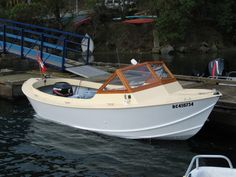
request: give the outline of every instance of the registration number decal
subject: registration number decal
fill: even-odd
[[[186,102],[188,103],[174,104],[172,106],[173,109],[179,108],[183,108],[187,107],[194,106],[194,103],[192,102]]]

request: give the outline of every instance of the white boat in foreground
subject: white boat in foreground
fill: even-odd
[[[184,176],[185,177],[235,177],[236,175],[236,170],[233,166],[231,162],[226,156],[218,155],[198,155],[194,157],[193,158]],[[200,159],[222,159],[226,161],[228,165],[228,167],[209,166],[200,166]],[[195,167],[194,169],[194,165],[195,163]]]
[[[108,135],[131,139],[139,139],[150,138],[169,139],[184,140],[193,136],[201,129],[208,117],[221,94],[215,90],[199,89],[184,89],[174,77],[163,62],[145,62],[116,70],[103,84],[81,80],[61,78],[49,78],[45,81],[39,78],[33,78],[26,81],[22,87],[23,92],[27,97],[39,117],[55,122],[77,128],[96,132]]]

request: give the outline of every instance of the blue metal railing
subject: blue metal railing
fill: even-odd
[[[37,25],[27,24],[10,20],[0,18],[0,37],[0,41],[2,45],[2,50],[4,53],[9,52],[13,52],[19,55],[23,58],[25,57],[30,58],[38,51],[41,57],[44,62],[51,59],[51,56],[56,56],[57,60],[60,59],[61,65],[60,63],[60,67],[63,71],[65,68],[65,59],[70,57],[68,55],[72,56],[76,56],[78,54],[82,55],[81,46],[81,41],[85,38],[88,42],[87,47],[86,64],[89,64],[89,37],[69,32],[62,31],[60,30],[43,27]]]

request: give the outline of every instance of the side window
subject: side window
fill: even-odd
[[[170,77],[168,74],[168,72],[166,72],[163,66],[164,65],[159,64],[161,65],[155,64],[151,64],[152,69],[154,70],[156,74],[160,79],[164,79]]]
[[[117,75],[116,74],[115,78],[110,81],[106,86],[106,88],[105,86],[103,90],[104,92],[107,91],[119,91],[117,90],[122,91],[126,90],[126,89],[122,83]]]

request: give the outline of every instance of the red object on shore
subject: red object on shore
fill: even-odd
[[[89,24],[91,22],[92,18],[90,17],[86,17],[86,18],[79,20],[75,22],[75,26],[79,27],[80,25],[85,24]]]
[[[37,57],[37,61],[39,65],[41,73],[44,74],[46,72],[46,68],[40,56],[38,54]]]
[[[139,19],[134,19],[126,20],[122,21],[122,23],[129,24],[138,24],[153,23],[154,21],[154,19],[146,18],[137,18]]]

